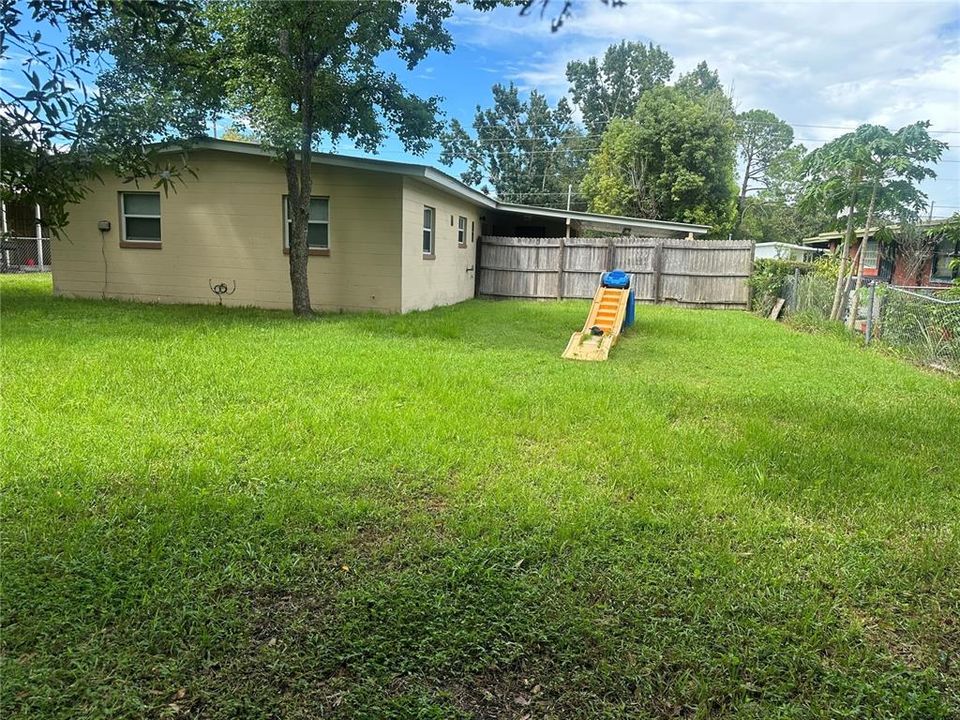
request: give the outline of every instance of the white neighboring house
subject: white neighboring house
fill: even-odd
[[[819,248],[813,248],[808,246],[779,242],[767,242],[765,243],[756,243],[755,248],[754,259],[774,259],[805,262],[809,262],[814,260],[826,250]]]

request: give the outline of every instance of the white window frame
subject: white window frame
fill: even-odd
[[[457,227],[457,232],[458,246],[462,248],[467,246],[467,233],[468,221],[465,216],[458,216]]]
[[[329,196],[311,196],[309,201],[318,200],[325,200],[327,203],[327,220],[310,220],[308,215],[308,224],[327,225],[327,243],[325,247],[313,246],[308,245],[308,253],[316,255],[326,255],[330,253],[331,239],[331,204]],[[291,226],[291,219],[289,215],[289,195],[283,195],[283,228],[283,247],[285,251],[289,252],[289,237]]]
[[[430,214],[430,225],[423,224],[422,228],[422,242],[428,232],[429,234],[430,248],[428,252],[421,243],[423,258],[434,258],[436,251],[436,209],[430,206],[423,205],[424,214],[428,210]]]
[[[864,251],[863,266],[864,270],[878,270],[880,263],[880,244],[878,240],[871,238],[863,240],[864,244],[863,253]],[[872,262],[868,259],[873,256]]]
[[[121,191],[119,200],[121,224],[121,233],[120,238],[121,244],[130,247],[161,247],[163,238],[162,225],[162,204],[160,213],[152,215],[133,213],[126,213],[125,197],[129,195],[153,195],[157,197],[158,203],[162,203],[160,192],[142,191]],[[127,218],[133,218],[156,219],[160,225],[160,235],[159,239],[145,238],[129,238],[127,230]]]

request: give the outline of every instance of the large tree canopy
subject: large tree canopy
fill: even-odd
[[[617,118],[630,117],[644,92],[654,87],[664,85],[669,79],[674,67],[673,60],[667,52],[655,45],[624,41],[608,47],[602,59],[592,57],[586,61],[573,61],[567,64],[566,73],[573,101],[581,111],[586,128],[590,134],[598,136],[604,132],[611,121]]]
[[[457,158],[465,161],[468,168],[461,176],[465,182],[475,185],[491,184],[498,197],[509,202],[565,208],[569,185],[578,186],[585,168],[586,154],[581,150],[585,139],[574,123],[570,106],[563,98],[552,108],[545,96],[533,89],[525,100],[514,85],[507,86],[493,85],[493,105],[485,109],[477,107],[473,124],[474,136],[455,119],[441,138],[443,147],[442,162],[450,164]]]
[[[146,179],[169,190],[185,171],[181,160],[159,159],[144,149],[149,142],[199,134],[219,103],[215,80],[208,66],[195,66],[191,52],[209,40],[196,3],[185,0],[146,0],[132,4],[91,0],[33,0],[25,6],[8,1],[3,2],[0,59],[10,62],[16,52],[27,57],[20,68],[27,88],[19,91],[17,83],[5,83],[0,90],[0,140],[3,146],[3,162],[0,166],[0,191],[4,199],[18,199],[43,206],[46,226],[57,233],[67,222],[66,205],[82,198],[91,179],[103,168],[130,178]],[[126,74],[127,84],[115,84],[113,67],[103,63],[107,56]],[[45,32],[68,32],[70,44],[49,42]],[[97,92],[89,91],[90,82],[96,78]],[[33,24],[29,30],[23,29],[27,19]],[[149,80],[150,92],[142,91]]]
[[[736,193],[733,172],[735,144],[733,117],[712,104],[699,102],[680,89],[661,86],[646,92],[640,100],[632,118],[615,120],[604,135],[600,150],[591,160],[582,188],[592,210],[597,212],[708,224],[720,232],[729,227],[732,220]]]

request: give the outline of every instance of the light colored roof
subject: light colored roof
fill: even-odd
[[[457,179],[428,165],[399,162],[315,152],[312,156],[312,162],[321,164],[402,175],[414,178],[457,195],[484,207],[504,212],[551,218],[578,220],[582,222],[640,230],[664,231],[702,235],[710,232],[710,226],[667,221],[572,211],[502,202],[476,190]],[[170,152],[193,149],[206,149],[275,158],[275,154],[255,143],[240,142],[209,138],[202,138],[191,142],[188,146],[170,145],[163,149]]]
[[[769,247],[775,247],[794,250],[819,252],[823,252],[824,250],[820,248],[813,248],[803,245],[794,244],[776,241],[770,242],[758,243],[754,244],[756,248]]]

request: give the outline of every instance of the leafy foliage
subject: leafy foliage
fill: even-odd
[[[677,88],[657,87],[643,94],[632,118],[615,120],[604,135],[600,151],[592,158],[581,188],[590,203],[590,209],[598,212],[708,224],[720,232],[732,222],[736,190],[733,175],[734,145],[734,124],[732,116],[714,103],[702,103]]]
[[[596,136],[602,135],[612,120],[631,117],[643,93],[653,88],[664,85],[669,79],[674,67],[673,60],[667,52],[658,46],[626,41],[608,47],[602,59],[592,57],[585,61],[573,61],[567,64],[566,73],[573,101],[581,111],[588,134]]]
[[[156,187],[172,190],[189,170],[182,158],[154,155],[146,144],[169,137],[185,138],[201,133],[207,116],[219,106],[213,80],[202,82],[209,75],[193,71],[191,50],[208,40],[199,19],[200,5],[186,0],[147,0],[135,3],[110,3],[91,0],[32,0],[25,5],[3,0],[0,59],[10,63],[14,51],[27,56],[20,69],[28,89],[21,91],[13,83],[0,87],[0,137],[5,155],[0,170],[0,192],[5,200],[17,199],[43,207],[45,225],[58,234],[68,221],[68,205],[80,200],[99,171],[106,168],[132,180],[146,179]],[[130,81],[124,86],[113,81],[117,74],[108,68],[97,77],[97,93],[87,91],[104,54],[110,56]],[[44,30],[67,30],[71,43],[65,47],[45,41]],[[162,67],[164,71],[151,77],[152,93],[139,92],[154,67]],[[23,30],[25,12],[38,30]]]
[[[793,129],[785,122],[769,111],[754,109],[738,114],[737,119],[737,140],[738,156],[743,168],[743,172],[738,200],[737,216],[734,232],[739,230],[747,210],[747,200],[750,193],[769,189],[773,181],[771,176],[780,173],[779,179],[783,180],[783,171],[791,166],[790,158],[783,157],[791,148],[794,136]]]
[[[927,195],[916,186],[923,180],[936,177],[936,172],[927,165],[939,159],[946,147],[946,143],[930,137],[928,132],[929,122],[916,122],[893,133],[883,126],[863,125],[809,153],[803,164],[803,185],[801,200],[804,207],[824,208],[842,220],[852,211],[857,222],[866,223],[867,200],[876,187],[875,212],[878,216],[916,221],[927,206]]]
[[[473,124],[475,138],[456,120],[452,121],[449,128],[441,137],[443,148],[442,161],[450,165],[455,158],[465,159],[469,169],[460,176],[465,182],[476,185],[490,183],[500,199],[509,202],[565,208],[568,185],[578,186],[585,170],[584,137],[573,121],[571,107],[563,98],[552,109],[544,95],[533,89],[525,101],[512,83],[508,88],[498,84],[493,86],[493,106],[486,109],[477,108]]]

